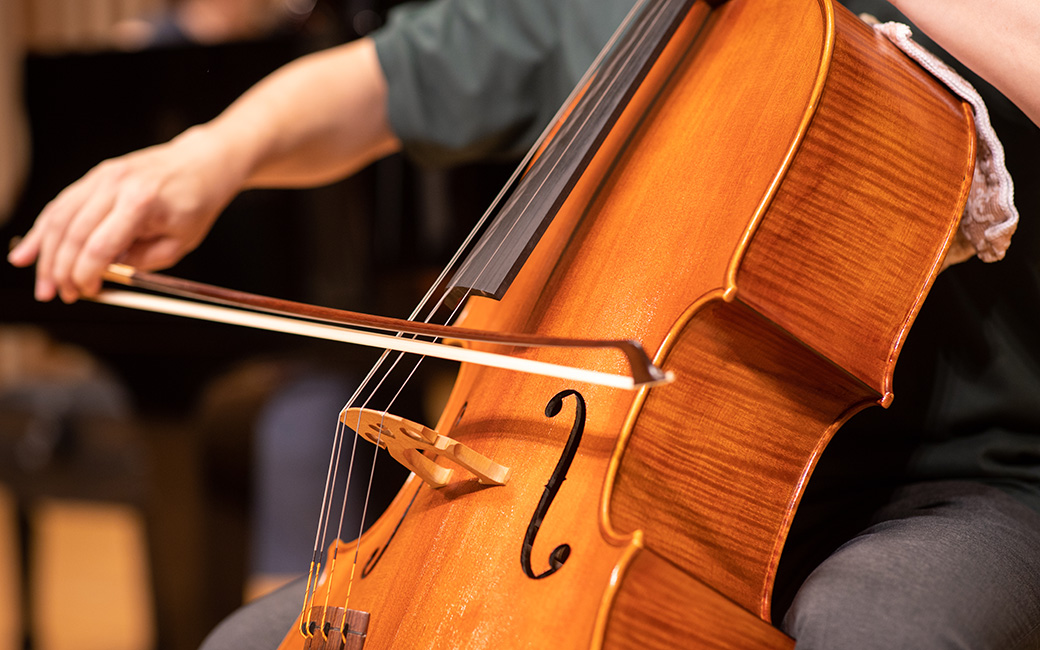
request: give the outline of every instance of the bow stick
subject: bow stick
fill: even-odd
[[[573,339],[493,332],[405,320],[322,307],[227,289],[206,284],[138,270],[126,265],[112,264],[103,276],[106,281],[136,288],[165,293],[216,304],[204,304],[160,296],[104,288],[92,301],[149,311],[357,344],[518,371],[626,389],[632,389],[669,382],[673,377],[655,366],[639,343],[632,340],[607,340]],[[620,375],[549,363],[489,352],[353,329],[364,328],[437,338],[526,347],[551,347],[616,349],[624,355],[629,365],[630,376]]]

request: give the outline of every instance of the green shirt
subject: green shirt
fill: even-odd
[[[498,0],[436,0],[400,6],[391,12],[388,26],[374,35],[378,55],[389,83],[389,107],[391,124],[411,156],[426,164],[451,164],[493,156],[518,156],[524,154],[560,107],[601,48],[634,4],[634,0],[562,0],[538,1]]]

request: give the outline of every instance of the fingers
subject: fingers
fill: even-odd
[[[151,241],[138,242],[143,224],[149,215],[147,202],[135,196],[122,195],[100,221],[92,228],[82,242],[77,243],[70,231],[67,241],[75,252],[65,275],[57,276],[69,279],[61,285],[61,298],[66,302],[71,302],[81,296],[93,296],[101,289],[102,275],[109,264],[125,256],[126,252],[134,247],[147,250],[155,244]]]
[[[228,167],[219,148],[198,145],[194,139],[179,139],[173,142],[132,153],[100,164],[47,205],[26,237],[8,256],[12,264],[25,267],[35,262],[37,267],[36,298],[44,302],[58,296],[67,303],[100,290],[102,274],[111,262],[136,260],[153,269],[171,265],[200,243],[223,207],[240,184],[242,175],[238,167]]]
[[[84,195],[80,183],[66,189],[46,206],[29,232],[23,240],[9,255],[9,260],[17,266],[27,266],[35,261],[37,265],[37,276],[35,293],[37,300],[48,301],[55,297],[57,290],[52,271],[55,247],[65,232],[70,219],[75,215]]]
[[[145,271],[150,271],[169,267],[178,262],[185,252],[185,248],[181,241],[167,237],[145,240],[140,240],[132,244],[130,248],[119,260],[123,263]]]
[[[39,247],[38,242],[38,233],[34,237],[35,229],[31,229],[24,237],[17,241],[13,248],[9,251],[8,258],[9,263],[17,267],[24,267],[29,265],[36,259]]]
[[[36,261],[37,273],[35,295],[38,300],[48,301],[58,296],[65,302],[73,302],[83,295],[92,296],[100,289],[102,275],[108,265],[120,258],[140,239],[155,238],[158,233],[147,233],[147,228],[159,228],[153,221],[165,223],[167,209],[162,206],[160,184],[147,166],[143,170],[135,156],[103,162],[61,193],[45,207],[25,239],[8,256],[13,264],[24,267]]]
[[[70,303],[78,298],[82,290],[95,284],[85,277],[76,277],[72,271],[81,265],[83,257],[88,257],[98,254],[87,246],[88,240],[92,238],[96,230],[112,214],[114,198],[107,191],[97,191],[89,195],[72,217],[67,219],[64,231],[49,233],[51,238],[44,242],[37,265],[37,278],[46,278],[51,281],[63,301]]]
[[[25,267],[30,265],[38,258],[43,230],[39,221],[14,248],[9,252],[8,259],[11,264],[18,267]],[[44,280],[38,276],[33,293],[38,300],[47,301],[54,297],[55,293],[53,285],[49,280]]]
[[[35,257],[37,275],[35,293],[37,300],[48,301],[59,295],[67,302],[75,301],[81,293],[71,278],[71,273],[90,235],[109,214],[116,200],[116,181],[110,166],[103,163],[61,193],[44,208],[30,232],[34,248],[17,260],[29,262]]]

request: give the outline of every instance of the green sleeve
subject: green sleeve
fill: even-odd
[[[389,110],[391,125],[409,155],[427,165],[449,165],[486,157],[518,155],[529,148],[633,4],[633,0],[435,0],[401,6],[392,11],[387,25],[373,35],[379,59],[389,83]]]

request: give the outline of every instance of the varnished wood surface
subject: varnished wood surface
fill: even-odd
[[[917,261],[924,259],[941,261],[971,185],[974,156],[971,109],[954,98],[881,36],[847,12],[835,12],[840,34],[812,126],[740,265],[737,280],[740,298],[887,397],[892,390],[890,378],[899,348],[937,269]]]
[[[694,648],[702,650],[789,650],[794,647],[794,641],[753,614],[741,608],[683,572],[677,571],[664,560],[649,551],[638,555],[623,579],[624,583],[612,608],[609,625],[604,635],[603,649],[608,650],[642,650],[646,648]]]
[[[675,390],[651,390],[624,454],[611,502],[612,522],[622,530],[642,530],[651,549],[763,618],[769,617],[769,596],[783,541],[811,466],[840,424],[856,410],[876,401],[877,395],[843,371],[811,351],[741,303],[728,303],[718,298],[707,301],[694,312],[667,354],[668,366],[697,387],[695,392],[678,385]]]
[[[771,583],[792,515],[819,453],[838,426],[855,410],[880,399],[891,363],[876,363],[883,342],[862,353],[838,354],[849,332],[835,322],[863,314],[833,307],[821,326],[804,305],[834,299],[844,275],[852,276],[843,304],[871,304],[894,288],[896,306],[882,310],[886,322],[863,325],[889,346],[880,356],[894,359],[904,331],[937,269],[961,201],[972,154],[964,112],[920,72],[912,90],[875,83],[888,73],[867,76],[866,97],[842,97],[858,87],[857,61],[883,63],[859,51],[890,47],[868,39],[849,13],[825,0],[732,0],[713,11],[698,3],[621,118],[500,304],[483,302],[465,320],[502,331],[573,337],[580,330],[603,338],[635,338],[678,374],[676,384],[635,394],[464,365],[437,429],[513,470],[508,484],[481,488],[473,479],[434,490],[413,479],[360,542],[360,562],[367,565],[365,579],[355,579],[347,607],[372,612],[366,648],[680,647],[691,624],[681,620],[719,617],[708,647],[790,647],[790,641],[767,627]],[[848,222],[901,223],[908,205],[889,198],[919,191],[903,168],[879,168],[875,157],[913,144],[874,142],[875,114],[913,94],[922,120],[940,120],[935,129],[951,135],[950,159],[955,179],[918,237],[923,253],[882,260],[897,266],[879,275],[894,280],[877,286],[856,278],[856,261],[876,254],[879,244],[857,249],[864,238]],[[543,411],[547,401],[564,389],[578,389],[588,406],[584,438],[530,551],[535,573],[547,569],[549,554],[562,543],[571,547],[569,559],[552,575],[535,581],[524,574],[520,563],[521,539],[571,431],[575,402],[564,399],[563,412],[550,418]],[[833,267],[801,266],[801,252],[780,251],[787,228],[773,212],[808,221],[824,252],[852,247]],[[832,189],[825,176],[847,168],[854,180],[860,152],[871,182],[855,186],[877,200],[847,201],[845,189]],[[789,256],[778,261],[780,274],[809,276],[787,292],[769,283],[768,268],[772,257]],[[827,166],[809,162],[823,154],[802,154],[800,147],[839,146]],[[847,119],[854,127],[848,135],[821,135],[812,130]],[[354,545],[342,545],[336,576],[347,575]],[[616,372],[618,360],[584,359],[591,369]],[[562,358],[556,349],[523,353],[546,362]],[[303,639],[291,630],[282,648],[300,648]],[[846,146],[845,140],[870,134],[870,145]],[[332,589],[341,600],[347,590],[339,576]],[[836,83],[827,75],[836,71],[853,81]]]
[[[902,341],[942,258],[968,190],[973,154],[971,124],[963,107],[848,12],[836,11],[834,54],[810,126],[774,195],[761,205],[761,220],[752,223],[745,254],[735,256],[736,283],[726,296],[763,314],[762,322],[710,303],[679,329],[664,366],[680,377],[701,379],[650,392],[621,465],[610,508],[621,530],[644,529],[649,546],[764,618],[768,619],[772,581],[790,520],[818,456],[837,429],[856,409],[891,398],[891,373]],[[770,335],[764,321],[779,329]]]

